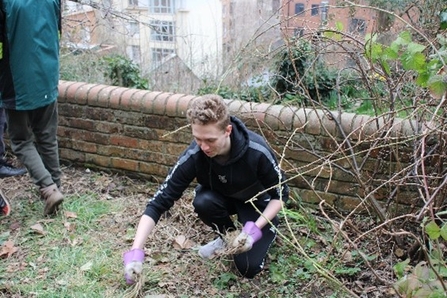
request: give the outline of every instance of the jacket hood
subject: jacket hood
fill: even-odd
[[[243,156],[247,150],[249,145],[249,140],[248,131],[246,127],[242,121],[238,118],[231,116],[230,118],[232,127],[232,131],[230,136],[231,140],[231,148],[230,157],[226,164],[227,165],[231,164],[235,162]]]

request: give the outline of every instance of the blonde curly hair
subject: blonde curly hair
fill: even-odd
[[[191,104],[187,111],[187,118],[190,124],[195,124],[204,125],[218,123],[218,126],[224,130],[230,123],[230,117],[229,113],[228,108],[221,96],[214,94],[208,94],[203,96],[196,98]]]

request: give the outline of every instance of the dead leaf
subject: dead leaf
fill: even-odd
[[[65,222],[64,221],[64,226],[67,230],[67,231],[71,232],[75,230],[76,223],[75,225],[75,223]]]
[[[14,242],[10,241],[7,241],[3,244],[2,249],[0,252],[0,256],[2,256],[6,255],[7,259],[8,258],[14,253],[18,251],[18,248],[14,246]]]
[[[181,250],[185,249],[189,249],[193,247],[195,245],[194,242],[188,239],[183,235],[178,235],[174,240],[173,245],[175,249],[179,249]]]
[[[83,271],[88,271],[92,268],[93,264],[90,260],[89,262],[88,262],[82,266],[81,266],[80,270]]]
[[[10,226],[10,230],[12,231],[16,230],[21,227],[21,222],[17,221],[13,222]]]
[[[74,212],[69,211],[65,211],[64,213],[67,218],[77,218],[77,214]]]
[[[44,235],[47,233],[44,230],[43,226],[41,224],[37,223],[30,227],[33,231],[39,234]]]

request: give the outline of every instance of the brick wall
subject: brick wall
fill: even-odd
[[[397,139],[409,138],[414,135],[412,123],[406,122],[389,123],[383,119],[373,119],[367,116],[346,113],[340,114],[318,110],[233,100],[227,100],[231,113],[241,118],[248,127],[264,135],[278,154],[283,169],[287,171],[292,192],[304,201],[317,203],[322,200],[348,211],[359,204],[360,200],[369,194],[372,181],[377,177],[386,178],[408,159],[410,152],[400,151],[398,157],[393,152],[392,147],[378,143],[379,136],[385,132],[391,137]],[[105,85],[97,85],[77,82],[59,81],[59,134],[60,157],[77,165],[146,178],[156,182],[161,182],[179,155],[192,139],[185,115],[186,109],[194,96],[179,94],[145,91]],[[384,202],[390,190],[385,187],[374,188],[374,197]],[[408,194],[404,189],[396,197],[408,198]]]

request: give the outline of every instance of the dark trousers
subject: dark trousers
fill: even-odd
[[[21,111],[5,109],[7,122],[8,133],[10,140],[12,150],[17,157],[24,165],[27,169],[30,176],[35,184],[41,188],[54,184],[60,187],[61,172],[59,158],[57,138],[58,117],[57,110],[57,101],[47,106],[33,110]]]
[[[195,191],[195,197],[193,201],[194,208],[199,217],[204,223],[220,233],[223,234],[227,231],[236,229],[230,216],[236,214],[239,222],[243,225],[248,221],[256,221],[260,215],[251,203],[247,203],[233,199],[224,197],[216,192],[206,189],[199,185]],[[263,269],[264,264],[267,253],[276,236],[276,230],[268,224],[262,230],[262,238],[255,243],[252,249],[244,253],[233,256],[235,264],[239,272],[244,276],[248,278],[252,278]],[[272,222],[276,227],[279,222],[276,217]],[[266,206],[257,207],[262,212]]]
[[[0,160],[5,154],[5,150],[4,135],[6,123],[6,119],[5,112],[3,108],[0,108]]]

